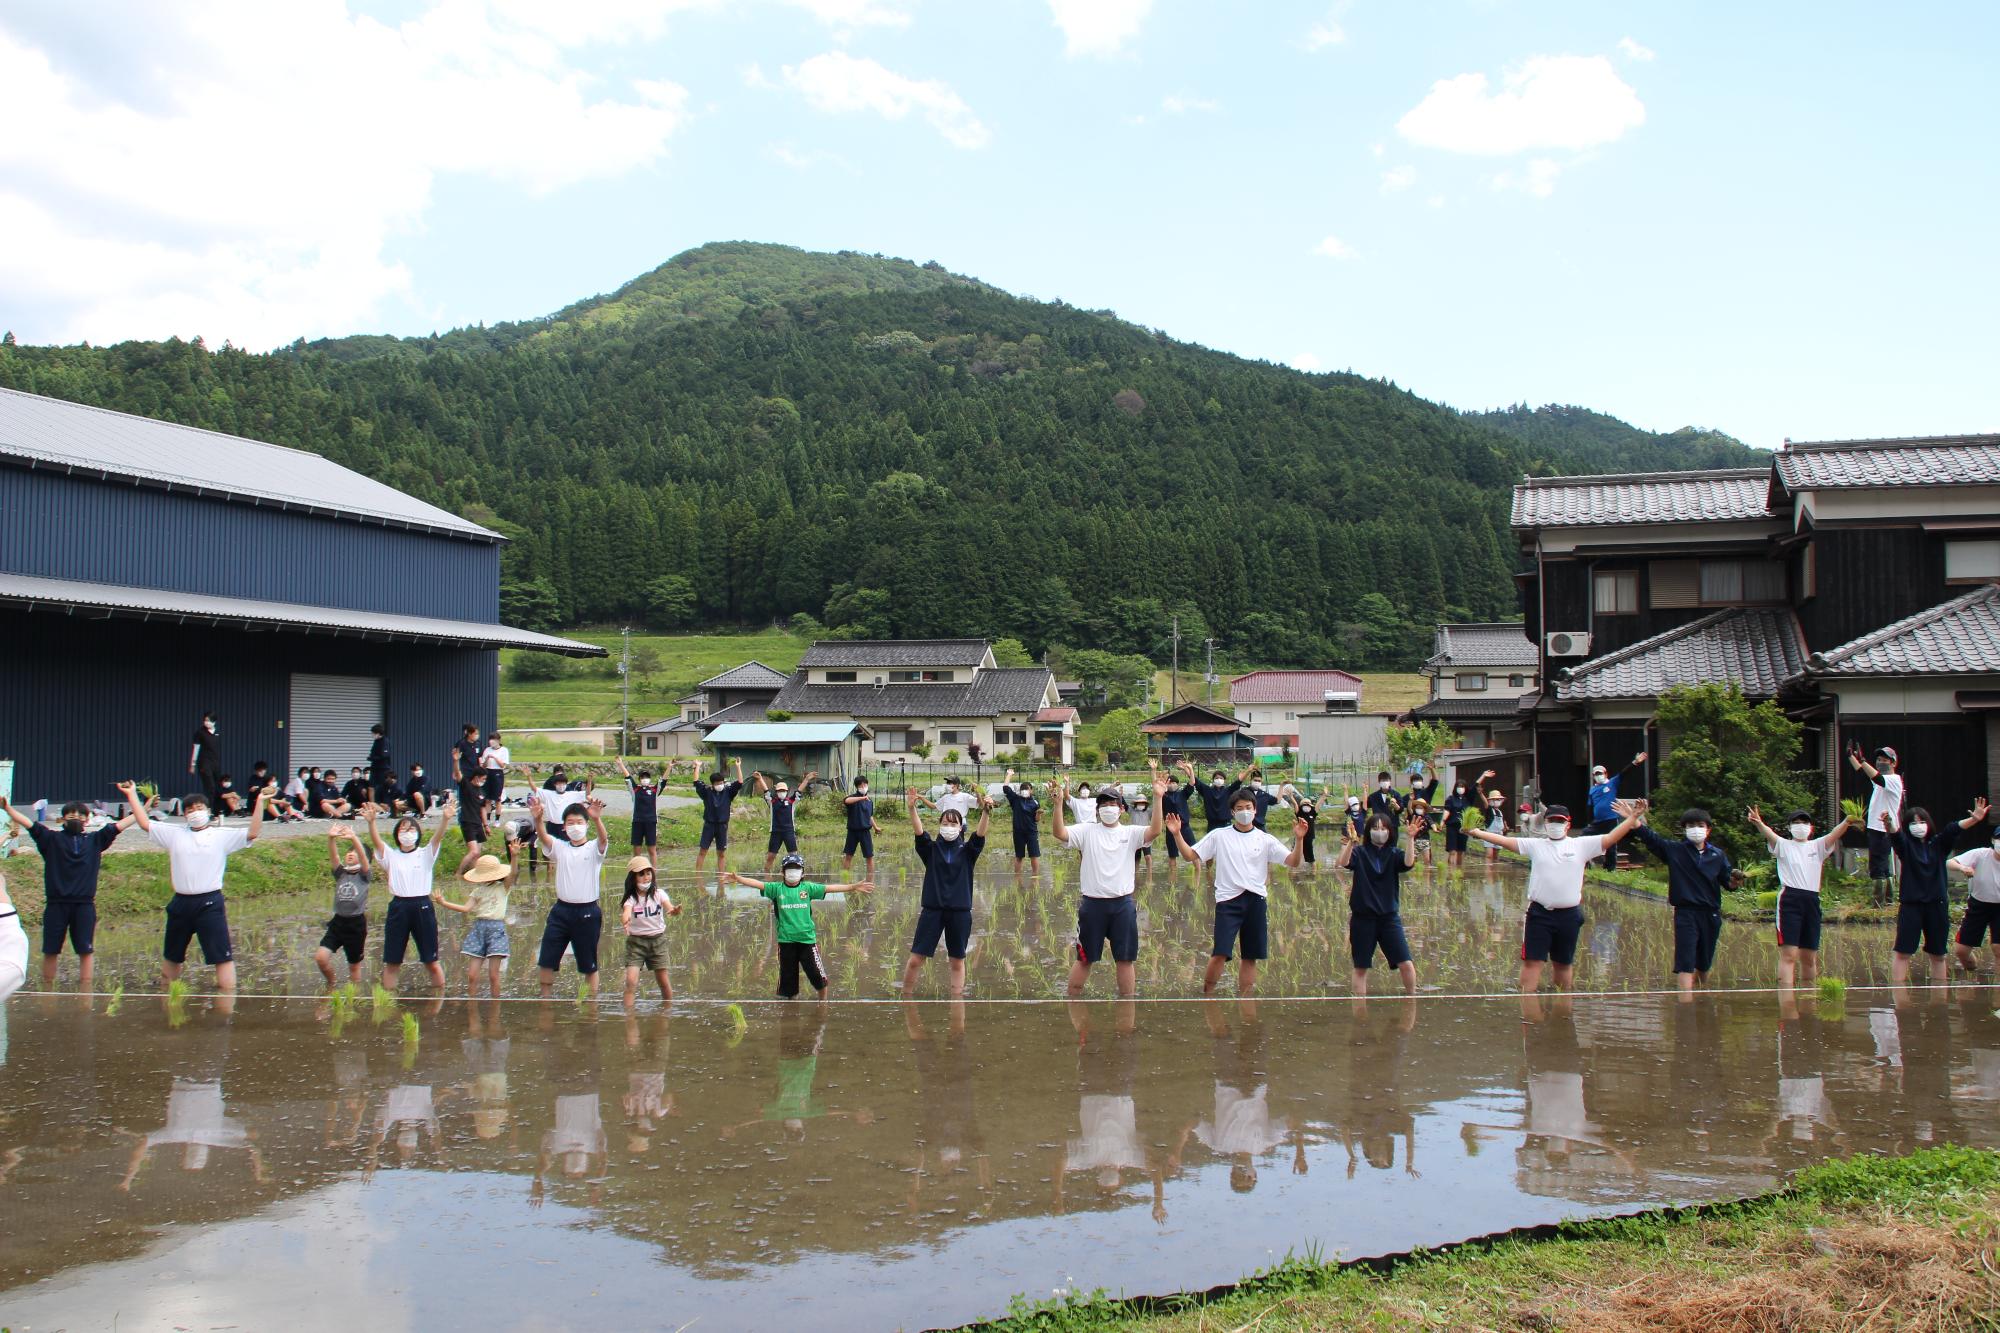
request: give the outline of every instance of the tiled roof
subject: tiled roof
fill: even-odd
[[[1433,700],[1411,709],[1408,716],[1421,719],[1468,720],[1491,720],[1512,718],[1520,711],[1523,700],[1534,696],[1504,693],[1488,698],[1479,699],[1461,698],[1446,698]]]
[[[1202,704],[1189,702],[1140,723],[1141,731],[1152,733],[1220,734],[1239,731],[1243,728],[1238,720],[1220,711]]]
[[[770,746],[833,744],[842,743],[857,730],[853,723],[790,723],[744,722],[717,729],[708,736],[709,743],[717,745]]]
[[[1769,517],[1767,502],[1770,468],[1744,468],[1679,472],[1525,479],[1514,488],[1511,523],[1516,530],[1549,527],[1759,519]]]
[[[1810,659],[1811,674],[1823,676],[1893,676],[2000,672],[2000,587],[1985,585],[1945,603],[1877,630]]]
[[[760,722],[766,719],[768,705],[759,701],[745,700],[706,715],[692,724],[704,733],[710,732],[717,726],[732,723]]]
[[[1832,489],[1984,484],[2000,484],[2000,434],[1818,442],[1790,442],[1774,456],[1773,493],[1781,486],[1791,492]]]
[[[1042,708],[1032,717],[1031,721],[1038,724],[1047,724],[1076,723],[1080,721],[1080,714],[1076,708],[1068,706],[1052,706]]]
[[[1525,626],[1517,622],[1467,624],[1441,624],[1436,627],[1434,655],[1424,663],[1426,667],[1451,666],[1535,666],[1539,661],[1537,647],[1526,635]]]
[[[1715,612],[1684,625],[1559,673],[1555,688],[1558,699],[1568,702],[1605,699],[1652,699],[1673,685],[1724,682],[1735,683],[1747,697],[1774,698],[1781,683],[1803,670],[1806,657],[1803,639],[1794,614],[1787,608],[1739,608]]]
[[[503,540],[499,534],[311,452],[10,389],[0,389],[0,454],[37,467],[309,512],[338,514],[365,521],[492,542]]]
[[[814,642],[801,658],[800,668],[831,668],[976,667],[983,661],[989,646],[984,639],[941,639],[937,640],[824,640]]]
[[[779,672],[753,659],[701,682],[697,689],[743,690],[768,689],[775,690],[781,688],[789,678],[788,673]]]
[[[1320,702],[1326,690],[1358,693],[1362,688],[1362,680],[1353,674],[1338,670],[1263,670],[1232,678],[1228,697],[1232,703],[1268,703],[1305,701]]]
[[[865,718],[908,717],[963,718],[1035,713],[1044,707],[1052,675],[1046,668],[984,669],[969,682],[940,684],[856,685],[806,684],[804,669],[792,677],[767,708],[799,715],[834,715]]]

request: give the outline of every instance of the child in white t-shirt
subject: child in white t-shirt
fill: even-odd
[[[1799,809],[1787,817],[1787,837],[1782,837],[1762,821],[1760,810],[1754,806],[1747,811],[1748,821],[1763,835],[1776,860],[1780,891],[1776,910],[1779,957],[1778,975],[1780,988],[1789,988],[1796,982],[1811,985],[1817,977],[1821,925],[1821,880],[1824,863],[1837,849],[1850,824],[1845,818],[1825,836],[1814,839],[1811,813]]]

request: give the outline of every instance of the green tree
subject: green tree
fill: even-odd
[[[559,597],[550,581],[544,577],[525,580],[502,581],[499,592],[501,621],[512,626],[542,632],[552,631],[561,623],[561,607]]]
[[[534,651],[517,651],[507,671],[511,679],[518,682],[543,682],[561,679],[570,673],[571,665],[568,659],[558,654]]]
[[[669,574],[654,579],[646,585],[644,617],[648,624],[660,629],[675,629],[688,625],[694,618],[697,605],[697,594],[693,583],[683,575]]]
[[[1147,744],[1140,726],[1145,719],[1144,713],[1134,706],[1109,710],[1093,727],[1091,744],[1115,764],[1131,766],[1141,763],[1147,752]]]
[[[1001,638],[992,642],[991,647],[997,666],[1004,668],[1029,668],[1038,664],[1019,639],[1012,638]]]
[[[1411,761],[1428,761],[1441,748],[1450,748],[1462,745],[1462,736],[1441,720],[1427,719],[1413,724],[1389,727],[1387,736],[1391,768],[1402,772]]]
[[[649,693],[655,689],[655,679],[663,666],[660,652],[651,644],[642,643],[631,655],[630,666],[635,679],[643,691]]]
[[[1655,717],[1666,754],[1659,764],[1659,782],[1652,795],[1652,826],[1667,836],[1677,836],[1677,822],[1684,808],[1708,809],[1712,819],[1712,837],[1738,860],[1768,855],[1768,848],[1742,818],[1749,805],[1761,806],[1768,823],[1795,808],[1812,808],[1811,775],[1794,769],[1802,747],[1803,729],[1770,700],[1751,706],[1733,683],[1674,686],[1660,696]]]
[[[1058,656],[1062,672],[1081,685],[1085,698],[1102,700],[1109,708],[1132,707],[1144,702],[1153,672],[1152,663],[1144,657],[1117,654],[1095,649],[1062,649]]]

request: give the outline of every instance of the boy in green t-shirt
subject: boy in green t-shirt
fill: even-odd
[[[791,999],[798,997],[800,968],[823,999],[826,993],[827,982],[810,904],[832,894],[873,893],[872,881],[825,885],[804,880],[804,858],[792,853],[781,862],[782,882],[770,882],[733,872],[718,872],[722,883],[734,883],[757,889],[773,906],[780,965],[779,998]]]

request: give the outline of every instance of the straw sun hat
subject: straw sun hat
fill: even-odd
[[[488,883],[507,878],[511,873],[511,867],[492,854],[483,854],[478,858],[473,867],[464,874],[464,879],[473,883]]]

